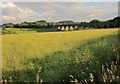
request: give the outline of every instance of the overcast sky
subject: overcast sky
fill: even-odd
[[[111,19],[117,16],[118,16],[118,3],[116,2],[3,2],[5,3],[0,3],[0,8],[2,8],[2,16],[0,16],[2,18],[2,22],[5,23],[16,23],[26,21],[36,21],[40,20],[53,21],[73,20],[74,21],[89,21],[95,19],[104,20]]]
[[[119,2],[120,0],[0,0],[2,2],[9,2],[7,1],[12,2]]]

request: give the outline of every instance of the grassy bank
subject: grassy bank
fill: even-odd
[[[54,33],[48,33],[36,34],[8,35],[3,36],[3,78],[7,78],[12,75],[13,80],[16,81],[24,81],[22,80],[30,81],[34,81],[36,77],[36,74],[39,73],[40,77],[46,82],[60,82],[64,80],[65,81],[70,81],[69,75],[71,75],[80,81],[82,79],[84,83],[84,79],[88,80],[89,78],[89,73],[93,73],[94,75],[94,81],[99,82],[103,81],[101,77],[101,73],[102,69],[101,68],[102,64],[107,64],[109,69],[112,61],[116,61],[119,55],[119,50],[120,48],[117,34],[112,32],[117,32],[117,29],[109,30],[90,30],[84,31],[68,32],[58,33],[60,32]]]

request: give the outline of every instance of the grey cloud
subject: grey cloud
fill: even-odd
[[[66,20],[83,21],[89,21],[95,18],[97,18],[103,20],[113,18],[115,16],[117,16],[117,8],[116,4],[118,3],[108,3],[110,2],[102,3],[98,2],[94,3],[84,2],[85,3],[81,2],[77,3],[79,2],[17,2],[12,4],[16,6],[11,7],[3,8],[3,17],[4,15],[9,16],[9,18],[13,16],[18,19],[13,21],[13,22],[30,21],[36,21],[42,19],[49,21],[55,21]],[[7,22],[9,21],[3,20],[5,21],[3,22]],[[12,20],[10,21],[9,22],[12,22]]]

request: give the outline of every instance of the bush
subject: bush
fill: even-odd
[[[12,31],[3,30],[2,33],[2,35],[9,34],[18,34],[16,32]]]

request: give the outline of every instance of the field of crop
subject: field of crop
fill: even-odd
[[[46,32],[55,31],[51,28],[6,28],[6,30],[10,35],[10,32],[13,32],[17,34],[23,34],[34,33],[41,32],[39,33]]]
[[[100,73],[101,65],[106,62],[109,66],[111,62],[116,60],[115,56],[118,55],[119,47],[120,49],[118,38],[118,29],[98,29],[94,30],[86,30],[70,32],[52,32],[46,33],[48,32],[42,33],[34,33],[24,34],[6,35],[2,35],[2,58],[3,78],[9,79],[7,78],[12,75],[13,80],[16,81],[25,81],[23,80],[30,81],[34,81],[37,73],[39,72],[40,75],[44,82],[55,82],[64,81],[62,80],[68,81],[69,79],[69,75],[71,75],[78,79],[78,80],[82,80],[84,78],[89,77],[88,75],[90,72],[94,73],[95,79],[97,82],[99,79],[99,77],[97,73]],[[85,77],[80,73],[84,73],[87,74]]]

